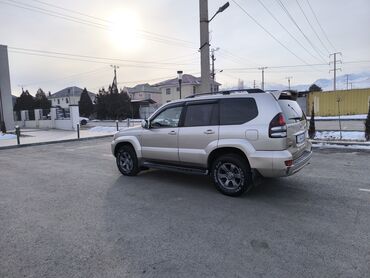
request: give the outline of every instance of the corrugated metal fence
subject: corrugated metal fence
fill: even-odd
[[[337,116],[340,109],[340,115],[345,115],[366,114],[368,113],[370,98],[370,88],[365,89],[358,89],[334,91],[322,92],[313,92],[308,94],[307,101],[307,109],[308,115],[311,115],[312,105],[314,105],[315,115],[320,116]]]

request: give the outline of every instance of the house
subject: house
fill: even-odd
[[[153,85],[151,86],[156,87],[160,90],[162,97],[162,104],[175,100],[180,98],[179,82],[177,78],[173,78]],[[191,95],[202,93],[200,90],[201,84],[201,78],[189,74],[185,74],[182,76],[181,95],[181,99]],[[215,91],[219,90],[220,83],[215,82],[214,85]]]
[[[161,91],[156,87],[151,86],[147,83],[143,84],[139,84],[131,88],[127,87],[125,89],[128,93],[132,101],[135,101],[151,100],[153,101],[149,101],[151,107],[155,109],[161,106],[162,102]]]
[[[48,96],[48,98],[51,102],[52,106],[59,106],[62,108],[68,108],[70,104],[71,105],[78,105],[80,98],[83,89],[82,89],[78,87],[74,86],[72,87],[68,87],[62,90]],[[96,96],[93,92],[88,92],[89,95],[92,101],[94,101]]]

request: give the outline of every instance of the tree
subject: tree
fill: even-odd
[[[369,103],[369,109],[366,121],[365,122],[365,135],[366,141],[370,141],[370,101]]]
[[[94,107],[91,99],[86,88],[85,87],[81,94],[79,104],[79,112],[82,117],[90,117],[90,116],[94,111]]]
[[[322,90],[322,88],[315,84],[312,84],[309,88],[309,92],[321,92]]]
[[[21,95],[16,100],[16,102],[14,108],[15,111],[28,110],[33,110],[34,108],[34,99],[32,95],[26,90],[27,91],[22,91]]]
[[[99,119],[103,120],[107,118],[106,102],[108,93],[104,88],[102,88],[97,95],[95,101],[95,107],[96,117]]]
[[[312,103],[312,108],[310,121],[308,133],[309,133],[309,137],[310,139],[314,139],[316,131],[315,128],[314,110],[314,103]]]
[[[50,109],[51,105],[51,101],[47,99],[45,92],[40,88],[39,88],[35,96],[34,103],[34,108],[37,109],[41,109],[45,110]]]

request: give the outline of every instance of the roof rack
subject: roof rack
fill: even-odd
[[[264,91],[260,89],[231,89],[233,90],[216,91],[218,92],[203,93],[191,95],[186,97],[187,98],[194,98],[199,96],[212,95],[222,94],[223,95],[228,95],[232,93],[236,93],[240,92],[241,93],[245,92],[250,93],[264,93]]]

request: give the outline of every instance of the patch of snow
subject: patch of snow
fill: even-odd
[[[94,127],[88,130],[91,132],[98,132],[113,133],[117,132],[116,127],[99,126],[95,126],[97,127]]]
[[[343,149],[364,150],[370,150],[370,144],[368,145],[346,145],[332,144],[320,143],[316,143],[312,145],[312,147],[317,148],[328,148]]]
[[[340,140],[340,132],[338,131],[316,131],[315,139],[326,140]],[[365,134],[364,132],[354,131],[342,131],[342,140],[360,141],[364,141],[365,139]]]
[[[367,114],[360,114],[356,115],[344,115],[340,117],[342,121],[343,120],[366,120],[367,116]],[[339,120],[339,117],[337,116],[315,116],[315,120]],[[308,119],[310,119],[309,115],[307,118]]]
[[[6,134],[0,133],[0,140],[1,140],[16,139],[16,135],[12,134]]]

